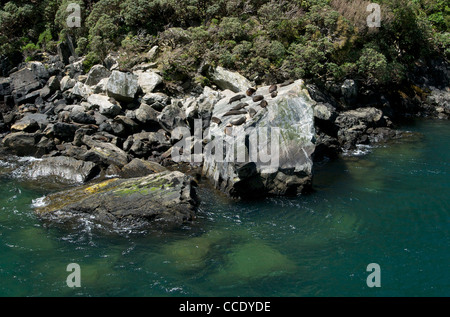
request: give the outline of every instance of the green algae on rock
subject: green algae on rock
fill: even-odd
[[[124,221],[180,225],[195,218],[195,210],[198,202],[192,178],[180,172],[165,171],[161,173],[153,174],[145,177],[128,179],[111,179],[95,185],[81,187],[49,195],[42,200],[43,207],[36,208],[36,212],[42,217],[60,215],[85,215],[92,216],[100,222],[113,224],[119,222]]]

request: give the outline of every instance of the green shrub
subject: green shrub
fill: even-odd
[[[83,69],[85,73],[89,72],[89,71],[94,65],[101,64],[101,60],[99,56],[95,53],[93,52],[91,52],[86,55],[84,60],[82,64],[83,65]]]

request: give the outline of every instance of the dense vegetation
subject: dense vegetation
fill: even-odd
[[[267,83],[292,78],[307,78],[324,83],[329,80],[340,81],[346,78],[357,78],[368,84],[385,85],[401,82],[414,61],[439,57],[450,58],[450,9],[446,0],[358,0],[352,1],[340,0],[126,0],[13,0],[0,6],[0,55],[8,58],[11,64],[26,59],[30,60],[43,51],[55,53],[57,42],[69,34],[75,41],[78,53],[86,56],[85,64],[86,68],[100,62],[113,50],[121,52],[123,67],[129,67],[140,61],[140,56],[155,44],[160,46],[159,60],[166,79],[170,81],[184,82],[189,77],[201,84],[209,84],[204,72],[206,65],[220,65],[239,72],[250,79]],[[368,28],[366,20],[370,12],[366,12],[366,6],[372,2],[380,3],[382,10],[382,28]],[[69,2],[81,5],[81,28],[68,28],[66,20],[69,13],[65,11]]]

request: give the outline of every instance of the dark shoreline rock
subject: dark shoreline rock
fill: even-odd
[[[62,219],[70,215],[94,217],[95,220],[108,225],[119,225],[123,221],[149,225],[178,226],[194,219],[198,202],[192,178],[180,172],[173,172],[167,171],[139,178],[123,179],[112,179],[93,185],[81,187],[49,195],[43,201],[45,206],[36,208],[36,213],[45,219],[54,217]]]

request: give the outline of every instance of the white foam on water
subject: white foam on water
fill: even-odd
[[[356,144],[356,149],[354,150],[347,150],[343,152],[343,155],[346,156],[364,156],[372,152],[373,146],[369,145],[358,144],[357,146]]]
[[[35,208],[45,207],[48,204],[45,201],[46,196],[45,196],[32,200],[32,207]]]

